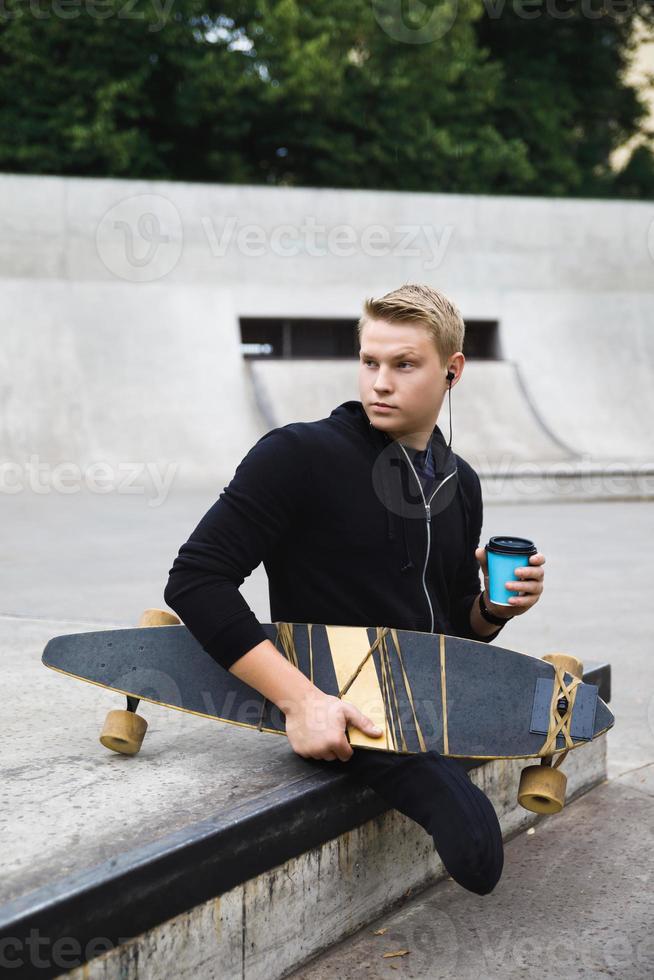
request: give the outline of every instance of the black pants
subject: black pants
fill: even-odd
[[[346,762],[321,760],[321,766],[336,767],[368,785],[391,806],[418,823],[432,836],[435,846],[448,873],[463,887],[480,895],[490,893],[499,880],[503,869],[504,853],[500,826],[494,807],[486,795],[473,784],[463,766],[456,760],[445,757],[436,751],[406,755],[354,747],[352,757]]]

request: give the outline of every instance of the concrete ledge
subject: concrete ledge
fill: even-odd
[[[654,464],[649,461],[623,461],[594,459],[580,463],[573,461],[548,465],[525,462],[517,462],[510,468],[475,466],[480,477],[485,504],[502,503],[518,503],[522,504],[576,502],[631,500],[651,500],[654,495]],[[479,461],[469,457],[470,462],[474,465]]]
[[[320,770],[212,818],[19,898],[0,909],[0,933],[5,939],[4,956],[15,977],[53,977],[73,968],[67,975],[79,978],[158,978],[194,976],[275,980],[391,907],[409,889],[423,889],[446,875],[430,837],[417,825],[386,805],[372,791],[356,785],[347,775]],[[541,819],[517,805],[517,787],[524,760],[466,764],[473,780],[493,801],[506,839]],[[563,765],[568,777],[568,802],[603,780],[606,774],[606,740],[602,739],[571,752]],[[588,665],[584,679],[598,684],[605,701],[610,698],[610,665]]]

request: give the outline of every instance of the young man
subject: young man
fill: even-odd
[[[488,798],[471,781],[462,765],[433,751],[410,756],[351,747],[345,731],[350,723],[373,737],[382,733],[351,703],[322,693],[274,647],[238,590],[243,581],[262,560],[268,574],[271,621],[390,627],[449,634],[485,641],[495,638],[507,619],[527,611],[542,594],[544,556],[535,554],[510,588],[517,592],[510,611],[489,601],[485,550],[479,546],[483,518],[480,481],[472,467],[450,449],[436,423],[447,390],[457,385],[464,368],[464,324],[458,309],[439,292],[426,285],[407,284],[379,299],[367,301],[359,324],[360,354],[359,375],[360,401],[345,401],[324,420],[281,426],[265,434],[238,465],[235,476],[178,552],[163,597],[212,657],[279,707],[285,713],[287,734],[293,750],[306,759],[329,761],[374,788],[387,802],[422,825],[431,836],[447,870],[461,885],[482,895],[491,891],[502,873],[503,847],[498,819]],[[480,606],[479,565],[486,585]]]

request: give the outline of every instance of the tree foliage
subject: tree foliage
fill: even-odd
[[[624,15],[592,19],[582,13],[590,0],[567,0],[573,17],[524,19],[516,1],[434,0],[416,5],[393,0],[228,0],[6,0],[0,6],[0,168],[6,171],[202,181],[456,192],[644,196],[654,191],[654,159],[649,145],[642,143],[620,176],[610,169],[611,151],[639,130],[645,111],[636,93],[624,81],[637,5],[628,4]]]

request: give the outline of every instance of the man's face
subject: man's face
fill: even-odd
[[[423,450],[436,423],[447,388],[446,374],[447,370],[425,325],[420,323],[391,323],[381,320],[369,320],[362,329],[359,362],[359,384],[360,398],[370,422],[378,429],[386,432],[394,439],[400,438],[408,444]],[[385,403],[392,407],[384,409],[374,403]]]

